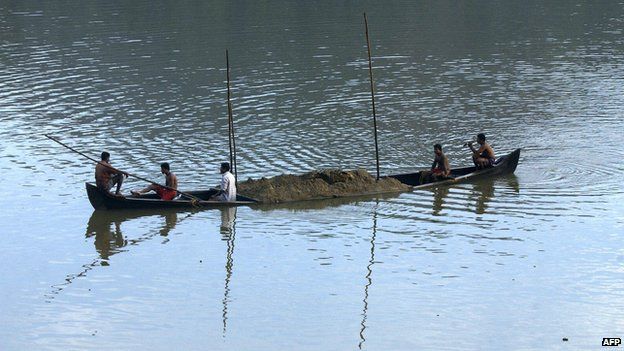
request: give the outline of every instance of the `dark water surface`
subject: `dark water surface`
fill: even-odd
[[[253,350],[600,349],[602,337],[624,337],[624,193],[621,180],[624,173],[624,3],[616,1],[434,2],[207,2],[203,4],[141,1],[0,1],[0,192],[5,198],[0,215],[0,350],[206,350]],[[470,163],[462,142],[485,131],[499,156],[520,146],[524,150],[514,176],[395,196],[234,211],[170,212],[94,212],[86,198],[83,182],[92,180],[93,166],[42,137],[47,132],[93,156],[107,149],[115,166],[158,180],[158,162],[170,161],[183,189],[204,188],[218,183],[217,164],[227,158],[225,50],[229,48],[240,178],[303,172],[324,167],[375,169],[367,59],[362,14],[368,12],[376,82],[382,174],[428,168],[432,144],[442,142],[453,167]],[[131,179],[126,190],[144,185]]]

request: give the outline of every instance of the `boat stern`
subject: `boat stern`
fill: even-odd
[[[100,189],[96,186],[90,183],[85,183],[88,198],[91,204],[95,210],[106,210],[107,208],[106,203],[105,196]]]

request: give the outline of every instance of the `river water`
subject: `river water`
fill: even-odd
[[[181,3],[172,1],[0,1],[0,168],[3,172],[0,259],[0,350],[172,350],[335,350],[600,349],[603,337],[624,337],[624,192],[622,188],[624,113],[624,4],[618,1],[430,2],[282,2],[278,1]],[[363,12],[367,12],[372,44],[382,174],[393,174],[429,167],[434,143],[442,143],[453,167],[471,163],[463,142],[484,131],[498,155],[523,148],[516,175],[401,195],[232,211],[168,212],[93,212],[83,186],[93,178],[93,165],[43,137],[47,132],[93,157],[108,149],[116,166],[148,178],[160,179],[158,163],[169,161],[183,189],[205,188],[219,183],[218,164],[228,158],[224,51],[229,49],[239,171],[243,179],[331,167],[375,169],[369,82]],[[145,184],[129,179],[125,191]]]

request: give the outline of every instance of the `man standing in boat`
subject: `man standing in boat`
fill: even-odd
[[[161,199],[167,201],[171,200],[177,196],[177,192],[178,182],[176,175],[171,172],[169,163],[161,163],[161,172],[165,177],[165,183],[166,187],[161,186],[156,184],[151,184],[147,187],[138,191],[131,191],[132,195],[138,196],[152,191],[156,192]]]
[[[220,171],[222,178],[220,186],[220,191],[211,199],[215,200],[227,202],[231,202],[236,201],[237,197],[236,192],[236,181],[234,175],[230,171],[230,164],[226,162],[221,164]]]
[[[116,190],[115,195],[120,196],[120,191],[124,178],[128,177],[128,173],[115,169],[110,163],[110,154],[105,151],[101,153],[101,161],[96,165],[95,170],[95,179],[97,187],[102,190],[108,192],[116,185]]]
[[[495,155],[493,150],[490,145],[486,141],[485,134],[479,133],[477,136],[477,143],[481,146],[477,149],[473,147],[472,142],[465,143],[465,146],[468,146],[471,150],[473,154],[472,158],[475,165],[479,168],[485,168],[493,166],[495,161]]]
[[[420,184],[423,184],[428,182],[437,181],[449,178],[450,174],[450,169],[449,162],[447,156],[443,153],[441,144],[434,144],[434,160],[432,165],[430,171],[421,171]]]

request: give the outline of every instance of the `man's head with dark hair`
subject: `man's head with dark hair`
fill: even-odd
[[[101,160],[104,161],[108,161],[110,158],[110,154],[107,152],[105,151],[101,153]]]
[[[160,164],[161,170],[161,172],[165,173],[166,172],[170,171],[170,167],[169,163],[165,162],[164,162]]]
[[[222,173],[224,173],[230,171],[230,164],[228,162],[225,162],[221,163],[221,168],[220,166],[221,172]]]
[[[442,148],[441,144],[435,144],[434,147],[434,153],[439,156],[440,155],[442,154]]]
[[[486,141],[486,137],[484,133],[479,133],[477,136],[477,141],[480,142],[484,142]]]

